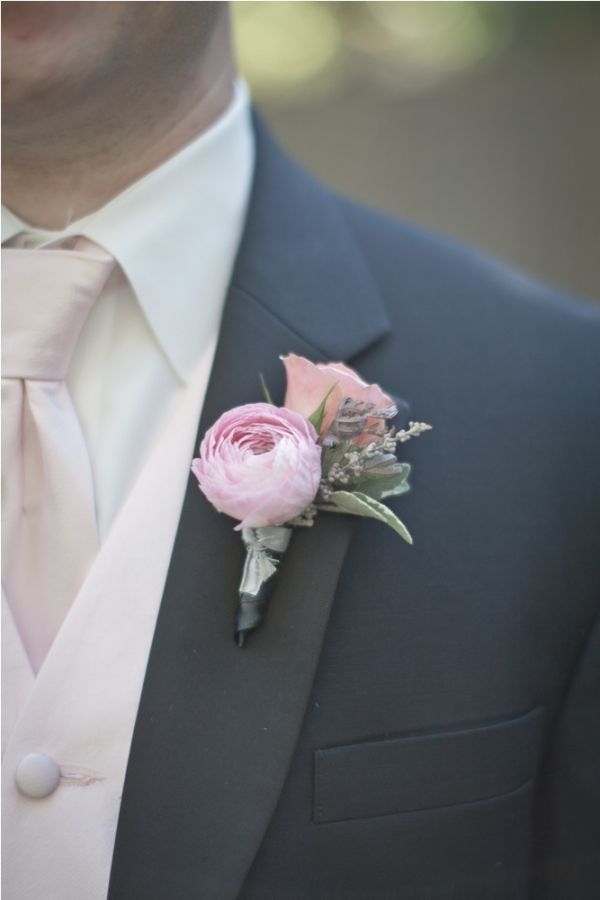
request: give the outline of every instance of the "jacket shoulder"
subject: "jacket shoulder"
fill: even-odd
[[[387,310],[392,328],[388,339],[377,351],[390,374],[399,368],[417,398],[425,370],[428,383],[434,376],[440,390],[452,390],[459,395],[478,397],[480,405],[491,397],[502,397],[508,409],[528,408],[528,415],[547,416],[549,421],[574,420],[589,433],[600,428],[596,416],[600,370],[600,308],[561,292],[481,252],[408,223],[381,214],[341,198],[335,198],[364,257]]]
[[[600,308],[591,303],[567,294],[483,252],[444,235],[427,230],[401,219],[394,218],[336,195],[336,200],[366,258],[379,285],[385,290],[386,285],[402,286],[403,303],[407,294],[418,295],[420,301],[428,296],[442,304],[453,303],[470,308],[472,314],[483,313],[487,307],[495,307],[496,314],[524,316],[531,315],[549,320],[567,319],[583,325],[600,327]],[[400,299],[400,294],[394,292],[392,298]]]

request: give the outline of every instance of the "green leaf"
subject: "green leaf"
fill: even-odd
[[[408,481],[408,477],[410,473],[410,465],[407,463],[401,463],[402,471],[398,474],[387,477],[378,477],[361,479],[358,483],[360,487],[360,491],[377,500],[382,500],[390,497],[399,496],[409,491],[410,487]]]
[[[392,497],[398,497],[410,491],[410,486],[406,480],[399,481],[398,479],[374,479],[360,483],[360,492],[378,501],[382,501]]]
[[[347,513],[360,516],[373,518],[386,524],[399,534],[407,543],[412,544],[412,537],[404,525],[389,508],[375,499],[360,492],[336,491],[328,499],[328,503]]]
[[[318,408],[307,418],[312,423],[318,433],[320,432],[325,412],[327,400],[338,383],[334,383],[326,394]]]
[[[272,405],[275,405],[269,390],[265,379],[262,373],[259,373],[259,377],[264,397],[266,402]]]

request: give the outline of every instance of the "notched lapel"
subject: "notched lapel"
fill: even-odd
[[[312,529],[297,529],[280,570],[266,622],[241,651],[233,641],[233,621],[244,548],[231,520],[215,512],[190,478],[149,660],[132,743],[117,833],[109,893],[110,900],[209,897],[213,900],[232,900],[237,896],[275,808],[297,740],[306,707],[335,590],[354,524],[350,517],[323,515]],[[229,407],[260,399],[258,373],[262,371],[275,398],[283,399],[284,372],[278,356],[292,351],[313,358],[346,359],[386,333],[387,322],[354,246],[343,242],[333,204],[313,186],[309,204],[296,172],[259,133],[256,183],[245,236],[225,308],[220,338],[200,425],[199,436]],[[325,250],[329,236],[336,268],[345,254],[347,264],[330,305],[334,274]],[[340,324],[338,307],[344,294],[349,305],[347,326]],[[313,230],[300,241],[299,218]],[[336,232],[319,234],[316,222]],[[284,240],[285,214],[292,233]],[[319,288],[319,267],[325,284]],[[304,267],[297,262],[305,254]]]
[[[354,523],[344,516],[324,516],[314,529],[297,529],[281,567],[266,622],[241,651],[234,643],[233,631],[237,589],[243,561],[242,543],[230,519],[215,512],[190,478],[150,656],[131,748],[111,873],[110,900],[142,896],[147,900],[196,896],[222,900],[236,897],[277,803],[302,722],[335,589]],[[225,408],[255,399],[259,386],[254,374],[259,363],[276,396],[282,396],[284,386],[277,355],[287,350],[310,355],[307,345],[241,295],[232,295],[200,427],[202,433]]]

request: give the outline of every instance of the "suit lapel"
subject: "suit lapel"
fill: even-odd
[[[149,660],[133,738],[115,846],[109,898],[116,900],[139,896],[149,900],[195,896],[232,900],[239,892],[276,805],[301,726],[337,581],[352,531],[352,522],[344,516],[322,516],[313,529],[297,530],[281,569],[267,620],[242,651],[233,644],[233,620],[244,549],[230,519],[213,511],[190,477]],[[199,429],[199,437],[226,408],[259,399],[257,375],[262,371],[276,400],[284,398],[284,372],[278,356],[292,351],[313,358],[347,359],[385,334],[388,322],[367,270],[332,199],[279,154],[257,122],[257,166],[247,225],[226,304],[217,351]]]

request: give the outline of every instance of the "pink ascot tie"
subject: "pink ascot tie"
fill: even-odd
[[[31,250],[12,247],[2,250],[2,396],[3,428],[2,521],[3,587],[34,672],[38,672],[97,553],[98,546],[92,470],[85,440],[65,382],[71,358],[81,330],[114,265],[113,257],[85,238],[73,238],[60,244]]]

